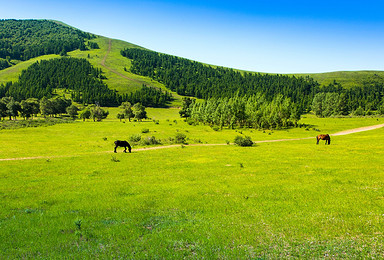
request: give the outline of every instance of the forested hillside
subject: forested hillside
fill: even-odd
[[[146,50],[132,48],[121,51],[122,55],[132,60],[131,72],[150,77],[163,83],[169,88],[181,95],[193,96],[206,99],[214,97],[231,97],[235,94],[240,96],[251,95],[258,93],[263,93],[268,100],[272,100],[276,95],[281,94],[292,99],[293,102],[297,103],[301,110],[306,110],[310,105],[315,94],[318,90],[318,83],[309,78],[299,78],[281,75],[241,73],[235,70],[221,67],[215,68],[200,63],[177,57]]]
[[[380,81],[373,81],[371,82],[366,82],[358,86],[348,88],[344,88],[341,84],[335,82],[321,88],[319,93],[316,94],[313,100],[312,106],[312,110],[317,116],[326,117],[338,115],[345,115],[352,114],[360,116],[363,115],[372,115],[374,110],[380,114],[384,114],[384,84]]]
[[[83,32],[74,28],[62,25],[52,21],[44,20],[0,20],[0,58],[5,59],[9,61],[11,59],[24,61],[34,57],[49,54],[64,54],[70,51],[77,49],[83,50],[86,49],[85,40],[94,38],[95,36],[89,33]],[[0,66],[5,63],[0,61]]]
[[[284,75],[278,75],[254,73],[241,73],[232,69],[208,66],[204,64],[173,56],[136,48],[126,49],[121,51],[122,55],[132,60],[131,72],[150,77],[163,83],[169,88],[177,92],[178,94],[207,99],[251,95],[262,93],[266,100],[271,101],[279,95],[290,98],[300,112],[308,112],[314,108],[314,102],[317,107],[319,103],[319,98],[322,102],[322,106],[328,106],[332,113],[328,112],[320,115],[325,116],[346,115],[352,113],[357,109],[362,109],[364,114],[368,114],[373,110],[380,110],[383,103],[384,89],[383,80],[377,75],[374,81],[367,81],[355,87],[345,88],[340,84],[336,82],[323,86],[309,77],[299,77]],[[324,98],[314,97],[320,93],[337,93],[337,95],[328,95],[328,97],[332,96],[332,101]]]
[[[165,106],[167,102],[171,99],[171,95],[160,90],[156,89],[149,89],[149,87],[144,87],[132,95],[119,95],[116,91],[112,90],[102,81],[103,76],[101,69],[95,68],[85,59],[69,58],[64,57],[59,59],[45,60],[33,64],[28,69],[23,71],[19,78],[19,81],[15,83],[10,83],[0,86],[0,97],[9,96],[18,101],[30,98],[35,98],[52,97],[55,89],[65,89],[70,90],[71,96],[74,101],[87,104],[98,104],[102,106],[116,106],[120,105],[122,101],[130,101],[133,103],[140,102],[144,105],[149,106]]]
[[[11,96],[20,101],[32,97],[36,98],[51,97],[56,89],[68,89],[74,101],[90,104],[95,102],[105,106],[117,106],[124,101],[135,103],[139,102],[146,106],[159,107],[166,107],[172,99],[171,94],[163,90],[164,86],[180,95],[191,96],[208,100],[239,97],[262,96],[267,102],[271,102],[279,95],[288,98],[297,113],[301,114],[312,110],[319,116],[323,117],[352,114],[357,115],[367,115],[384,111],[383,97],[384,93],[384,74],[377,72],[345,72],[325,73],[333,76],[319,82],[309,76],[266,74],[243,72],[227,68],[211,66],[194,61],[139,48],[131,44],[121,44],[113,45],[111,54],[111,41],[104,43],[99,37],[89,42],[96,36],[53,21],[41,20],[0,20],[0,69],[6,77],[2,78],[4,85],[0,85],[0,97]],[[73,57],[86,58],[87,60],[61,59],[36,63],[24,71],[20,70],[4,69],[18,63],[14,68],[32,61],[22,62],[28,59],[45,54],[67,54]],[[337,81],[335,77],[347,78],[352,75],[349,81]],[[101,72],[101,68],[105,69],[105,74]],[[8,73],[15,75],[8,78]],[[97,45],[101,43],[102,51]],[[105,66],[106,57],[109,64]],[[133,90],[127,90],[134,85]],[[19,80],[15,79],[20,75]]]

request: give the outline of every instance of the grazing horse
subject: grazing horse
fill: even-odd
[[[320,140],[325,140],[325,144],[329,143],[327,144],[330,145],[330,140],[331,142],[329,134],[321,134],[317,136],[316,139],[317,139],[317,143],[318,145]]]
[[[124,152],[126,153],[127,151],[127,146],[130,154],[131,152],[131,148],[130,144],[126,141],[122,141],[118,140],[114,142],[115,146],[114,151],[116,154],[116,148],[119,147],[123,147],[125,148]]]

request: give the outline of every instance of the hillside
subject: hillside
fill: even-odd
[[[131,65],[129,60],[120,55],[120,50],[126,48],[131,48],[133,47],[140,48],[139,46],[123,41],[94,35],[96,37],[89,41],[97,44],[100,48],[96,49],[87,49],[82,51],[78,49],[67,53],[68,57],[79,58],[85,58],[96,68],[102,69],[103,73],[106,78],[104,81],[108,86],[109,88],[117,90],[121,94],[129,94],[137,91],[144,85],[153,87],[164,90],[168,89],[162,84],[146,77],[144,77],[128,72]],[[22,71],[38,61],[44,60],[48,60],[61,57],[59,55],[52,54],[50,55],[44,55],[25,61],[12,60],[12,66],[6,69],[0,70],[0,84],[5,84],[10,81],[15,82],[17,81]],[[174,99],[171,103],[170,106],[180,106],[182,97],[171,90]]]
[[[380,82],[384,82],[384,71],[339,71],[337,72],[316,73],[312,74],[294,74],[297,76],[308,76],[312,78],[324,86],[331,84],[335,81],[341,85],[346,88],[350,88],[356,86],[361,86],[367,83],[370,83],[374,81]]]
[[[131,43],[82,32],[75,28],[57,21],[37,20],[22,20],[27,27],[41,23],[36,29],[27,28],[30,32],[27,37],[13,27],[21,21],[13,20],[0,20],[11,24],[1,33],[0,46],[9,46],[11,40],[15,41],[15,45],[22,55],[18,55],[13,49],[12,58],[9,56],[12,52],[3,48],[3,58],[0,54],[0,64],[11,67],[0,70],[0,84],[4,84],[10,81],[17,81],[22,71],[26,69],[37,61],[58,58],[59,47],[55,48],[47,48],[52,45],[51,39],[56,39],[58,34],[69,37],[67,42],[72,43],[65,47],[61,44],[61,50],[59,54],[65,54],[74,58],[83,58],[87,60],[97,69],[102,69],[104,78],[103,82],[110,88],[123,95],[134,93],[144,85],[164,90],[170,90],[175,100],[169,105],[181,107],[182,95],[204,98],[223,96],[218,93],[224,91],[228,94],[238,93],[243,94],[253,94],[261,91],[271,97],[278,93],[289,96],[301,104],[301,108],[307,110],[315,93],[320,91],[311,79],[305,84],[307,75],[318,82],[320,87],[336,82],[346,89],[356,86],[360,87],[373,84],[383,85],[384,71],[329,72],[329,73],[282,75],[240,71],[201,63],[175,57],[165,54],[161,57],[172,60],[176,58],[176,62],[182,62],[186,67],[162,67],[151,66],[143,67],[137,59],[123,57],[121,51],[134,49],[149,52],[146,49]],[[40,29],[45,36],[39,40],[40,45],[45,47],[38,51],[30,41],[38,36]],[[169,78],[165,73],[177,74],[179,79]],[[201,77],[202,68],[209,72],[205,77]],[[32,58],[30,53],[41,54],[48,54]],[[12,37],[5,32],[14,32],[18,32]],[[160,73],[162,69],[163,76],[154,75],[153,72]],[[326,91],[334,92],[339,90],[326,88]],[[193,67],[199,66],[198,71],[193,72]],[[307,100],[302,100],[296,97],[305,97]],[[375,109],[380,101],[375,101]],[[53,35],[48,34],[50,27]],[[78,43],[79,38],[83,43]],[[303,89],[298,91],[298,87]]]
[[[5,59],[12,64],[12,60],[25,61],[35,57],[50,54],[63,54],[76,49],[86,50],[85,41],[92,39],[96,36],[89,33],[83,32],[77,29],[62,25],[53,21],[43,20],[0,20],[0,58]]]

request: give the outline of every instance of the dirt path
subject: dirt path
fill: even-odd
[[[10,158],[6,158],[0,159],[0,161],[9,161],[24,160],[43,159],[50,160],[48,159],[59,158],[80,157],[80,156],[92,154],[98,154],[113,153],[113,151],[105,151],[103,152],[99,152],[83,154],[75,155],[52,156],[44,156],[28,157]],[[384,124],[376,125],[347,130],[335,133],[330,136],[335,136],[346,135],[366,131],[372,130],[384,127]],[[155,147],[139,148],[134,150],[135,152],[139,152],[153,150],[165,149],[179,147],[182,145],[168,145],[166,146],[159,146]],[[268,143],[275,142],[290,141],[294,141],[311,139],[315,137],[306,137],[304,138],[282,139],[270,140],[266,140],[256,141],[253,143]],[[222,146],[228,144],[189,144],[188,147],[197,146]]]
[[[106,60],[111,51],[112,46],[112,42],[110,38],[109,43],[108,50],[106,54],[100,64],[102,66],[106,69],[127,80],[142,84],[146,84],[145,83],[139,80],[134,79],[127,77],[129,76],[124,75],[109,67],[105,65]]]
[[[331,135],[333,136],[337,136],[350,134],[360,132],[372,130],[384,127],[384,124],[381,124],[377,125],[364,127],[348,130],[342,131]]]

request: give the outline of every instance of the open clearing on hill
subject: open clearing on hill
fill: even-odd
[[[107,52],[102,60],[100,64],[102,66],[106,69],[127,80],[142,84],[147,85],[146,82],[137,80],[138,79],[134,79],[120,73],[112,68],[111,68],[106,65],[106,61],[111,51],[112,47],[112,41],[113,40],[109,39],[108,48]]]
[[[335,136],[346,135],[361,132],[372,130],[384,127],[384,124],[378,124],[380,125],[376,125],[363,127],[352,129],[347,130],[331,134],[331,136]],[[41,159],[49,159],[56,158],[73,157],[84,156],[84,154],[82,155],[76,155],[54,156],[41,156],[31,157],[9,158],[4,158],[0,159],[0,161],[26,160]],[[147,147],[135,149],[134,151],[137,152],[153,150],[164,149],[171,148],[180,147],[180,145],[169,145],[165,146]],[[255,143],[267,143],[272,142],[293,141],[304,140],[308,139],[312,139],[314,137],[306,137],[304,138],[285,139],[267,140],[261,140],[253,142]],[[225,144],[190,144],[186,146],[214,146],[227,145]],[[110,151],[108,151],[104,153],[113,153]]]

